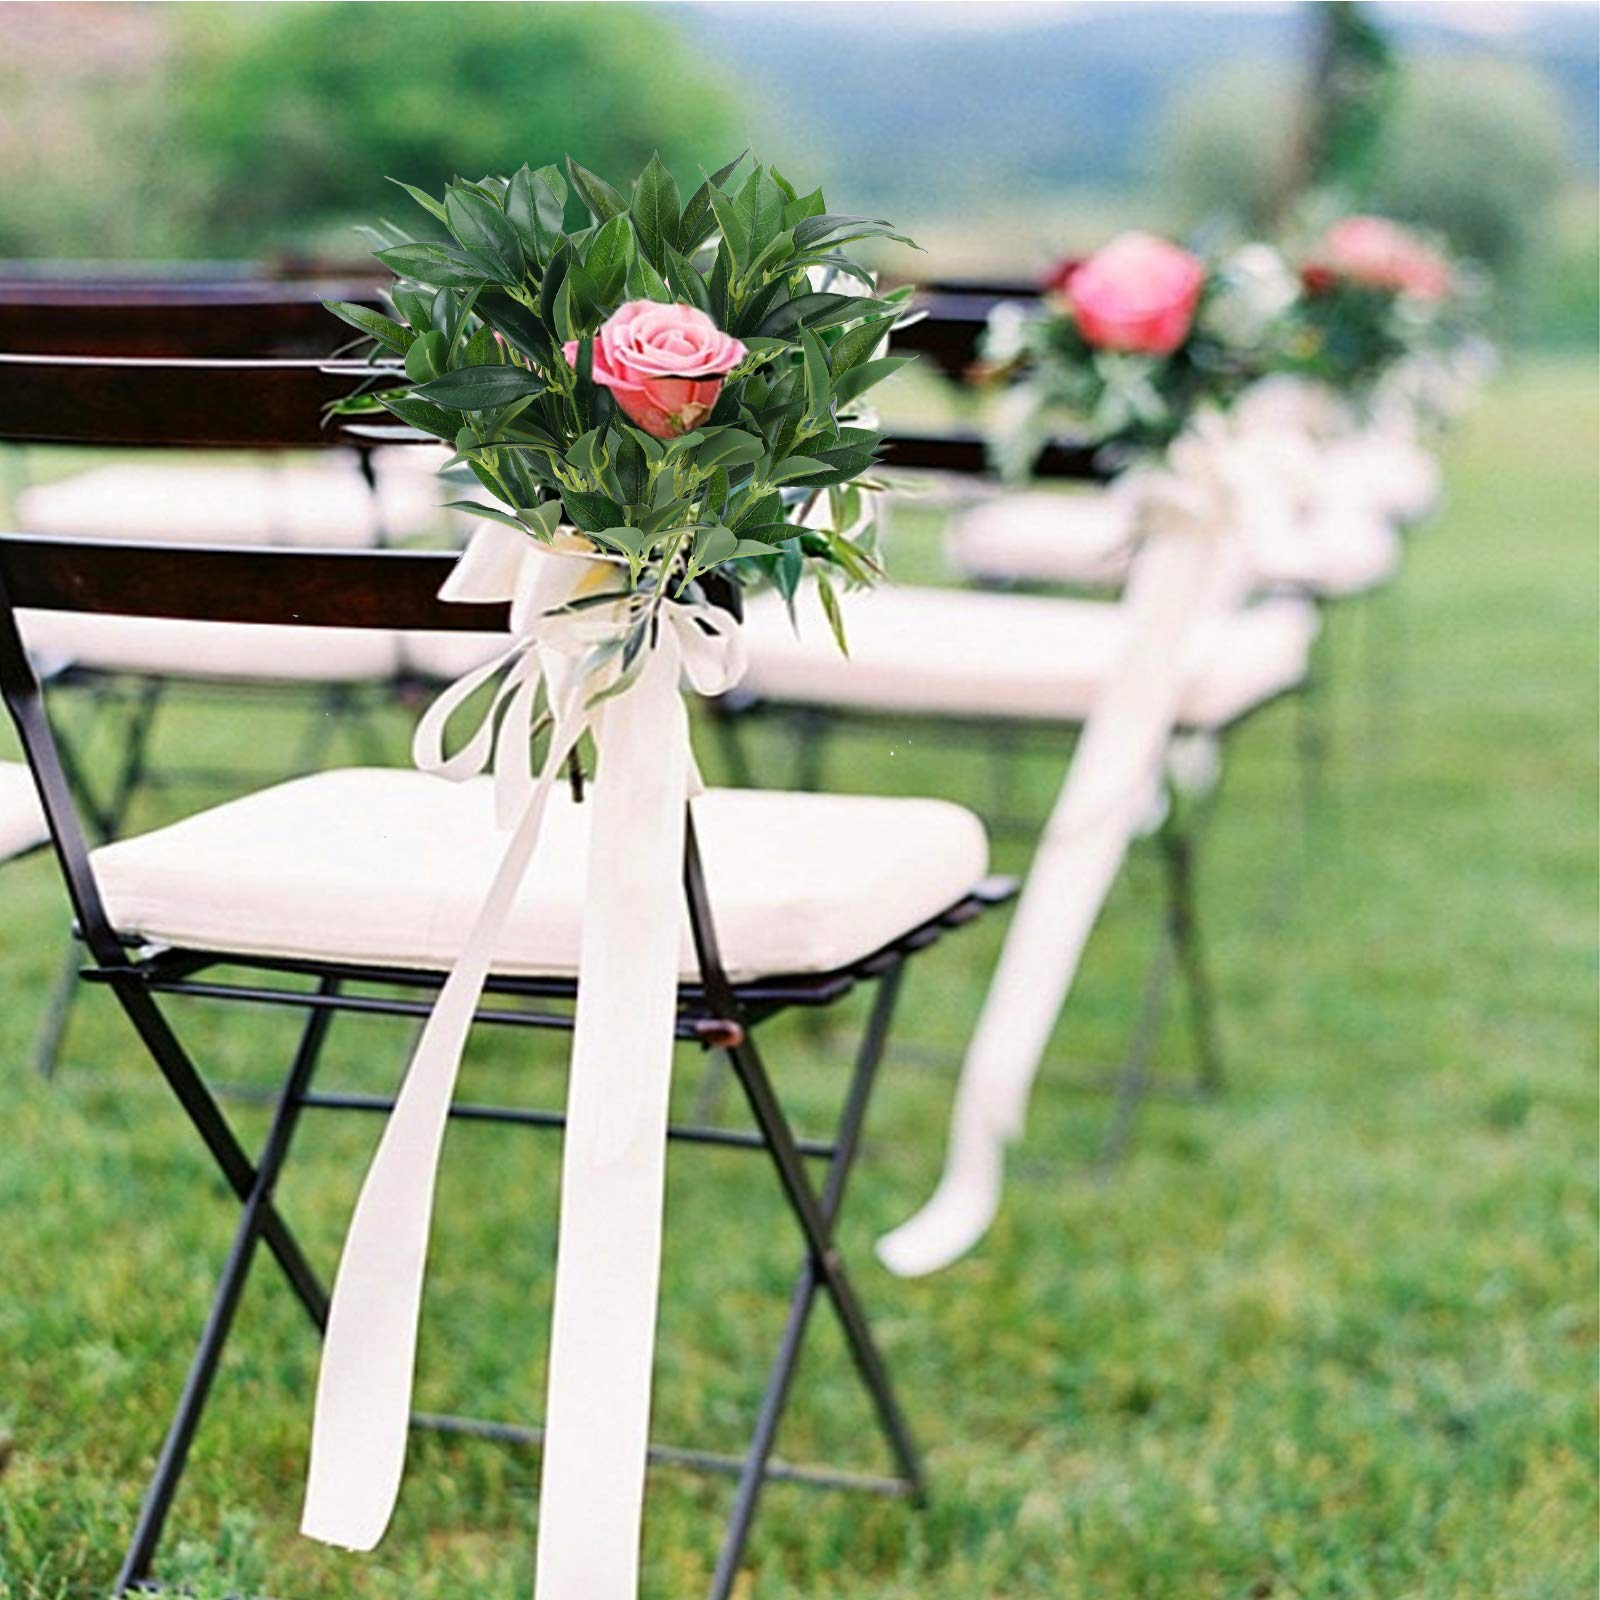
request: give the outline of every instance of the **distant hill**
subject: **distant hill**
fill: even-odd
[[[941,190],[970,201],[1000,186],[1014,199],[1032,192],[1124,188],[1146,175],[1153,137],[1167,98],[1187,80],[1225,62],[1261,62],[1264,71],[1295,71],[1304,58],[1311,13],[1304,6],[1147,4],[949,6],[863,3],[683,4],[675,8],[710,55],[775,99],[749,133],[761,150],[786,155],[806,171],[849,176],[851,192],[861,204],[919,206]],[[1568,104],[1575,166],[1595,175],[1600,70],[1597,66],[1597,11],[1591,6],[1435,7],[1380,6],[1377,11],[1405,51],[1490,50],[1527,59],[1547,72]],[[1514,27],[1492,35],[1452,24],[1452,18],[1490,14]],[[892,151],[891,161],[853,163],[851,150]]]

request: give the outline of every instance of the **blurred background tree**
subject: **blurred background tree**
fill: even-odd
[[[79,6],[6,7],[7,36],[20,46],[0,69],[0,101],[30,148],[0,136],[0,253],[148,257],[256,253],[289,247],[359,252],[343,231],[352,220],[416,210],[385,178],[391,175],[437,190],[453,173],[471,177],[574,155],[601,172],[637,171],[655,148],[688,181],[700,163],[720,165],[738,151],[733,95],[727,78],[695,57],[666,13],[652,8],[315,3],[155,7]]]

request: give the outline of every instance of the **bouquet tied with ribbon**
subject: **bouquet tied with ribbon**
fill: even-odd
[[[882,352],[910,291],[879,297],[852,249],[895,232],[885,221],[829,212],[819,189],[802,194],[773,168],[739,157],[683,193],[657,157],[625,192],[575,162],[449,185],[441,197],[401,184],[431,220],[425,231],[369,230],[377,256],[395,275],[386,310],[330,302],[377,350],[372,382],[339,405],[353,431],[385,444],[435,438],[452,447],[445,473],[478,491],[453,507],[483,521],[442,593],[451,600],[512,604],[505,649],[446,690],[419,723],[413,752],[421,767],[461,782],[492,768],[506,853],[424,1030],[355,1208],[338,1271],[318,1388],[303,1532],[346,1548],[371,1549],[386,1531],[403,1471],[421,1294],[439,1153],[465,1039],[555,786],[587,738],[595,748],[589,856],[569,1090],[537,1563],[540,1600],[627,1600],[635,1594],[661,1232],[665,1131],[679,969],[686,802],[698,789],[680,683],[718,694],[736,683],[744,660],[734,606],[711,604],[711,579],[771,582],[789,598],[809,573],[840,632],[837,586],[866,584],[878,574],[866,493],[883,435],[867,423],[861,398],[903,362]],[[488,714],[454,755],[445,753],[446,722],[498,678]]]

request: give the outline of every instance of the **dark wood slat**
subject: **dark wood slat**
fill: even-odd
[[[437,592],[456,562],[452,552],[310,551],[260,547],[211,547],[58,539],[4,533],[0,538],[0,588],[17,608],[223,622],[445,631],[496,631],[508,627],[509,611],[505,606],[453,604],[438,600]]]
[[[0,353],[143,357],[311,357],[328,355],[361,336],[326,310],[321,301],[336,298],[381,309],[376,283],[370,280],[322,280],[282,283],[242,280],[178,280],[155,278],[121,280],[7,279],[0,270]]]
[[[882,456],[886,465],[897,468],[941,471],[974,476],[988,471],[986,446],[982,435],[968,431],[942,435],[901,433],[888,436]],[[1045,447],[1032,472],[1036,478],[1104,481],[1112,475],[1096,463],[1096,449],[1068,441],[1056,441]]]
[[[391,385],[404,379],[355,362],[100,358],[75,356],[0,355],[0,440],[97,446],[173,446],[187,448],[343,448],[362,442],[337,419],[324,424],[324,406],[356,389],[364,378]]]

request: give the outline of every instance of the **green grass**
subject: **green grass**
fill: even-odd
[[[1339,726],[1332,808],[1285,922],[1262,910],[1296,841],[1291,707],[1267,713],[1238,738],[1203,873],[1233,1080],[1222,1103],[1151,1107],[1126,1166],[1108,1183],[1084,1170],[1106,1106],[1065,1088],[1073,1067],[1109,1059],[1128,1023],[1154,904],[1146,861],[1116,894],[1052,1049],[999,1225],[972,1258],[935,1279],[900,1284],[872,1264],[869,1242],[927,1195],[937,1169],[954,1070],[924,1058],[957,1051],[974,1020],[1001,927],[975,928],[913,964],[902,1037],[923,1047],[890,1062],[843,1235],[926,1446],[935,1492],[929,1510],[778,1485],[769,1490],[742,1592],[749,1600],[1246,1600],[1569,1600],[1594,1592],[1596,395],[1590,370],[1568,362],[1509,373],[1449,448],[1450,510],[1415,540],[1402,588],[1404,683],[1370,689],[1362,633],[1397,613],[1335,615],[1325,644]],[[27,1046],[65,921],[50,862],[38,858],[0,874],[0,1597],[44,1600],[105,1594],[223,1254],[235,1211],[104,995],[88,994],[56,1084],[32,1076]],[[295,1535],[316,1351],[268,1261],[257,1268],[172,1529],[168,1570],[203,1595],[448,1600],[529,1592],[537,1461],[500,1447],[417,1437],[397,1522],[377,1555],[347,1557]],[[458,1126],[446,1158],[421,1364],[421,1403],[525,1420],[540,1407],[556,1170],[549,1137]],[[766,1171],[742,1155],[678,1150],[672,1163],[656,1423],[659,1438],[735,1449],[747,1430],[798,1249]],[[728,1499],[727,1484],[664,1471],[652,1476],[645,1534],[645,1595],[668,1600],[703,1592]],[[780,1444],[792,1459],[882,1460],[825,1309]],[[376,1128],[308,1118],[283,1204],[328,1266]],[[905,739],[867,738],[837,753],[838,783],[985,799],[988,768]],[[270,1076],[290,1046],[288,1018],[196,1010],[191,1025],[200,1061],[215,1074]],[[777,1025],[771,1054],[800,1118],[815,1127],[839,1092],[842,1037]],[[463,1092],[560,1099],[560,1053],[496,1037],[473,1049]],[[269,760],[297,731],[291,716],[182,712],[171,739]],[[353,1019],[335,1029],[325,1081],[382,1086],[400,1070],[405,1041],[393,1027]],[[893,557],[904,572],[931,571],[935,546],[927,518],[905,519]],[[1021,787],[1042,807],[1060,760],[1034,762]]]

